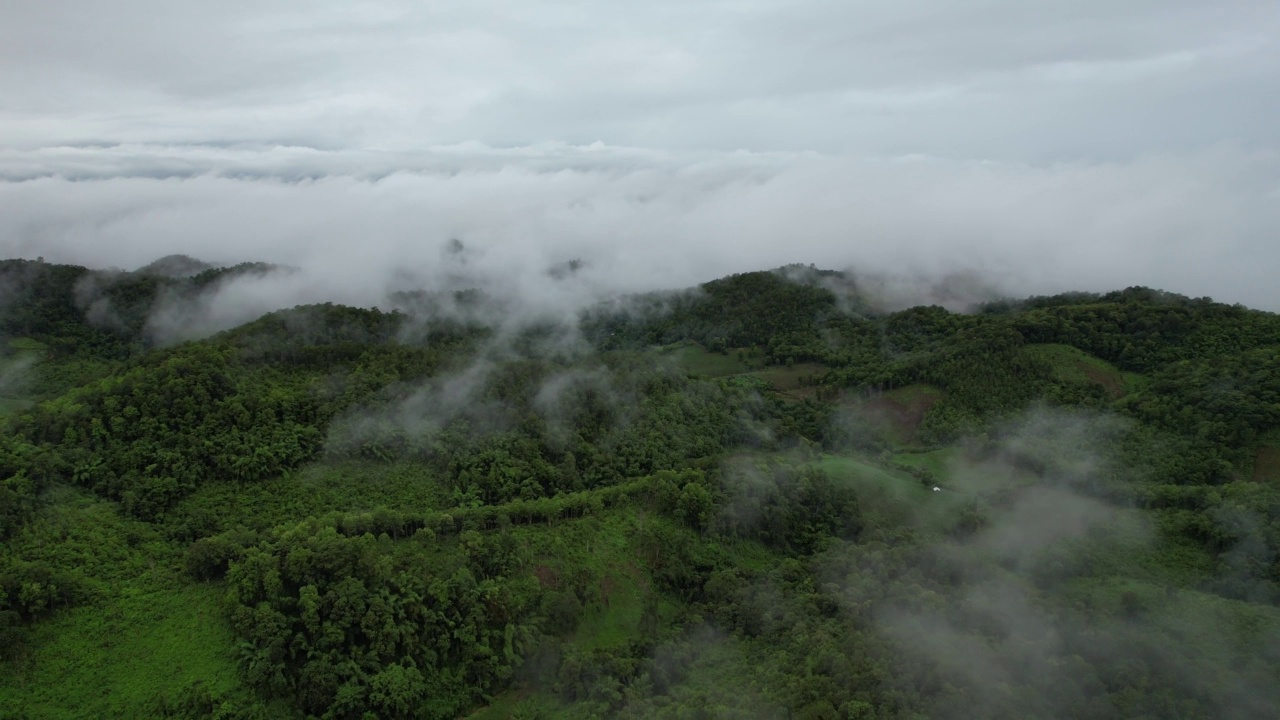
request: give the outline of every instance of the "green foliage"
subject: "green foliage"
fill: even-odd
[[[788,356],[794,361],[819,360],[824,356],[822,332],[826,317],[836,315],[836,295],[831,291],[811,282],[798,282],[779,271],[745,273],[706,283],[696,291],[642,299],[638,313],[631,307],[615,312],[608,308],[589,314],[584,321],[586,332],[605,348],[664,345],[689,338],[711,349],[761,346],[768,362],[782,364]]]
[[[188,279],[11,261],[0,265],[6,372],[21,370],[0,444],[0,706],[25,717],[457,717],[488,705],[488,717],[781,717],[827,718],[1010,717],[1262,717],[1274,703],[1280,629],[1280,493],[1269,468],[1280,432],[1280,325],[1274,315],[1141,289],[990,304],[969,315],[929,306],[881,314],[859,299],[850,277],[799,267],[725,277],[688,292],[621,301],[587,312],[580,327],[594,349],[563,341],[572,331],[540,324],[501,338],[484,325],[492,301],[478,292],[401,294],[396,301],[416,316],[327,305],[281,311],[208,339],[155,350],[147,321],[159,299],[192,301],[234,276],[275,272],[261,264],[206,270]]]
[[[312,404],[298,401],[259,383],[237,381],[228,352],[204,345],[193,345],[161,354],[141,367],[44,405],[18,421],[18,430],[34,441],[54,448],[69,467],[68,479],[108,497],[121,500],[128,513],[153,520],[202,483],[213,480],[254,481],[278,473],[310,457],[318,447],[321,436],[308,422],[317,412]]]
[[[420,408],[425,403],[446,402],[444,389],[429,388],[424,401],[423,395],[390,396],[337,421],[329,449],[331,457],[408,458],[424,462],[446,480],[458,505],[503,503],[516,499],[529,500],[617,483],[621,479],[681,468],[701,458],[710,458],[755,436],[750,421],[762,411],[752,389],[729,381],[718,383],[695,380],[678,373],[642,364],[642,357],[614,356],[604,368],[559,368],[544,362],[513,363],[498,369],[475,389],[464,405],[439,412]]]
[[[770,547],[802,554],[810,554],[832,539],[855,538],[862,524],[856,491],[849,483],[835,483],[822,468],[805,465],[798,467],[777,463],[751,465],[744,462],[727,469],[723,483],[728,497],[724,510],[716,518],[715,531],[730,537],[747,537],[755,539]],[[685,517],[684,506],[689,487],[682,493],[680,511]],[[700,512],[699,517],[711,515],[708,509]]]
[[[1143,288],[1130,288],[1100,296],[1079,296],[1068,298],[1032,298],[1012,319],[1018,330],[1032,342],[1065,344],[1076,347],[1128,370],[1147,372],[1177,360],[1210,358],[1280,344],[1280,316],[1216,303],[1207,298],[1193,299]]]
[[[51,718],[152,716],[148,708],[158,694],[171,694],[198,679],[218,693],[231,692],[237,683],[231,655],[233,637],[222,618],[219,588],[186,584],[178,570],[181,553],[150,525],[121,517],[115,507],[77,490],[54,487],[44,505],[0,551],[0,582],[7,586],[17,578],[19,591],[10,598],[20,605],[38,598],[42,603],[20,610],[19,626],[9,625],[3,653],[7,661],[0,676],[0,708],[23,710],[31,717]]]
[[[358,717],[371,708],[382,717],[450,717],[509,678],[531,636],[533,609],[526,582],[505,579],[517,562],[500,537],[489,538],[475,533],[461,537],[462,553],[428,566],[422,557],[391,556],[372,535],[345,537],[331,527],[297,526],[245,550],[227,574],[232,626],[245,640],[241,663],[249,683],[270,694],[292,693],[305,711],[329,717]]]

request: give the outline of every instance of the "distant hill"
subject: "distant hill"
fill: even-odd
[[[173,278],[190,277],[207,270],[214,269],[214,265],[186,255],[178,254],[173,254],[158,259],[139,268],[136,272],[141,274],[158,275]]]

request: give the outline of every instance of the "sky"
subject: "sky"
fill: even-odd
[[[579,296],[684,286],[730,273],[801,263],[892,278],[912,288],[959,276],[1011,295],[1140,285],[1280,311],[1280,73],[1280,5],[1272,0],[1089,0],[1055,4],[1005,0],[579,2],[231,0],[225,2],[9,0],[0,4],[0,255],[129,268],[178,252],[219,263],[265,260],[304,268],[288,294],[263,302],[333,300],[375,304],[391,283],[429,282],[459,271],[533,295],[561,292],[546,280],[545,268],[576,257],[585,261]],[[462,261],[443,250],[456,238],[468,249]]]

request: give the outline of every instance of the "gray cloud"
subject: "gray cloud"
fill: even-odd
[[[1070,163],[1050,166],[914,157],[882,160],[813,154],[679,153],[559,145],[501,151],[478,146],[454,147],[406,158],[364,151],[142,147],[97,151],[10,151],[0,162],[0,173],[15,179],[0,184],[0,252],[101,266],[135,267],[174,252],[224,264],[252,258],[298,266],[304,271],[268,288],[237,284],[236,293],[264,309],[323,300],[369,305],[384,302],[388,288],[407,289],[462,273],[506,297],[521,298],[520,311],[556,314],[602,294],[686,286],[724,274],[799,262],[918,280],[966,274],[1007,292],[1021,294],[1080,289],[1104,290],[1140,284],[1278,310],[1272,280],[1280,270],[1273,234],[1280,224],[1275,155],[1227,148],[1186,155],[1146,157],[1123,163]],[[579,272],[558,279],[546,269],[576,257],[587,262]],[[456,238],[468,249],[464,268],[443,249]],[[51,174],[20,181],[41,166]]]
[[[475,253],[465,272],[513,296],[527,295],[522,311],[555,314],[601,293],[683,286],[730,272],[801,262],[875,275],[892,294],[945,275],[1018,294],[1145,285],[1277,309],[1271,281],[1280,269],[1276,116],[1280,111],[1280,7],[1264,0],[1080,3],[1058,8],[1001,0],[956,5],[935,0],[875,4],[818,2],[661,2],[627,6],[557,2],[233,2],[190,5],[141,0],[104,4],[57,0],[5,6],[0,17],[0,253],[131,268],[176,251],[223,263],[259,258],[304,268],[280,288],[239,286],[217,302],[255,310],[323,299],[372,305],[393,289],[444,273],[439,247],[456,237]],[[546,277],[545,269],[578,257],[588,268],[564,281]]]
[[[1226,140],[1273,143],[1280,73],[1280,10],[1266,0],[1086,2],[1058,8],[1001,0],[956,4],[933,0],[873,4],[820,2],[660,2],[635,5],[494,1],[417,3],[394,0],[348,3],[287,0],[188,5],[136,0],[109,4],[61,1],[9,6],[0,25],[0,94],[10,142],[36,146],[83,140],[146,141],[283,141],[327,147],[407,147],[472,140],[518,146],[550,140],[673,148],[766,149],[949,154],[1010,159],[1125,156]]]

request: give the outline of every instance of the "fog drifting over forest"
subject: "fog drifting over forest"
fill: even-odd
[[[1271,2],[1092,2],[1048,9],[1005,0],[975,3],[661,2],[626,8],[551,2],[363,3],[235,2],[182,7],[150,0],[120,3],[54,2],[8,6],[0,20],[0,254],[130,269],[175,252],[222,264],[261,259],[303,268],[272,290],[255,290],[264,306],[328,300],[371,305],[393,290],[461,275],[551,308],[606,293],[684,286],[726,274],[796,262],[891,276],[908,287],[954,276],[1011,295],[1140,285],[1280,310],[1273,279],[1280,273],[1280,137],[1280,7]],[[574,258],[586,263],[567,283],[547,276],[547,268]],[[455,239],[467,252],[446,252]]]

